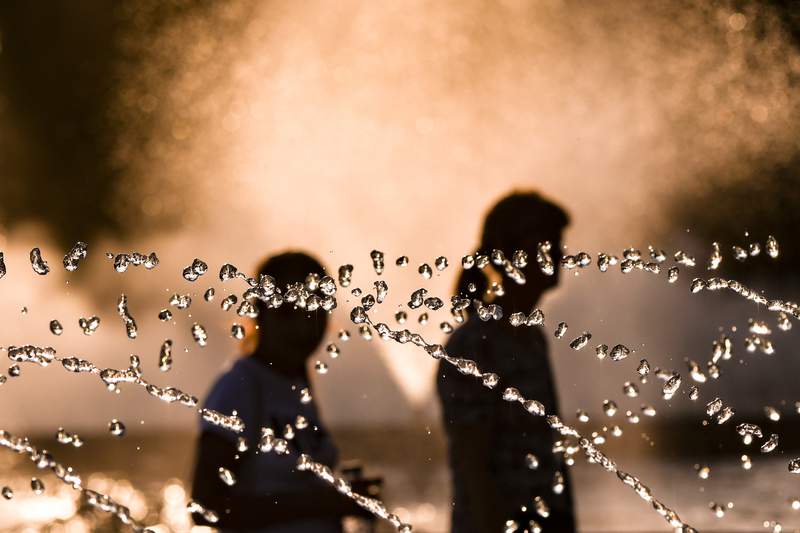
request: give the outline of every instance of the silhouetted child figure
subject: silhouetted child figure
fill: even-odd
[[[575,528],[569,481],[562,455],[552,452],[556,436],[542,417],[531,416],[515,402],[508,402],[442,360],[439,366],[437,385],[443,408],[444,427],[447,433],[453,488],[452,533],[482,533],[502,531],[507,520],[515,520],[522,532],[533,519],[547,532],[572,532]],[[482,322],[471,307],[465,323],[453,333],[446,346],[448,353],[475,360],[482,370],[498,373],[504,386],[516,386],[524,396],[541,401],[550,415],[558,412],[555,388],[545,336],[539,327],[511,327],[507,318],[512,311],[530,312],[544,292],[557,285],[562,231],[568,225],[568,216],[560,207],[533,193],[515,193],[499,201],[487,215],[478,253],[489,255],[494,250],[502,250],[509,259],[514,251],[523,250],[529,253],[528,266],[522,270],[526,277],[526,284],[518,284],[491,265],[482,270],[476,267],[462,271],[457,290],[462,296],[498,304],[504,309],[505,318]],[[551,255],[556,267],[554,276],[547,276],[539,270],[536,260],[537,243],[546,241],[552,244]],[[546,518],[535,512],[534,499],[538,495],[550,509]],[[504,295],[488,295],[487,290],[493,281],[502,282]],[[563,474],[564,486],[560,493],[554,492],[554,477]],[[528,456],[531,452],[539,463],[537,469],[530,468]]]
[[[195,512],[195,523],[214,526],[224,531],[278,533],[341,533],[344,515],[365,516],[364,512],[350,500],[309,472],[297,472],[295,466],[299,453],[306,453],[319,462],[334,468],[337,458],[337,450],[317,411],[314,401],[301,401],[301,391],[310,387],[306,363],[323,338],[328,320],[326,310],[302,311],[287,303],[275,309],[258,302],[258,344],[253,354],[238,360],[214,385],[205,402],[205,407],[230,415],[235,410],[247,426],[243,435],[248,445],[248,451],[237,451],[237,435],[202,420],[193,485],[193,499],[220,515],[218,523],[210,524]],[[316,260],[303,253],[285,253],[267,259],[258,273],[271,275],[282,290],[290,283],[303,282],[309,273],[323,275],[323,268]],[[256,453],[262,427],[272,428],[280,438],[289,424],[294,428],[294,438],[288,441],[292,454]],[[234,474],[236,483],[229,487],[220,477],[220,468],[226,468]],[[364,494],[364,488],[356,483],[353,489]]]

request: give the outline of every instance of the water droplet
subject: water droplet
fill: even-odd
[[[309,389],[307,388],[303,388],[300,392],[300,399],[301,403],[306,404],[310,403],[312,401],[312,397]]]
[[[202,325],[198,323],[194,323],[191,327],[191,334],[196,343],[203,348],[207,345],[208,337],[207,333],[205,329]]]
[[[170,297],[169,304],[179,309],[183,310],[188,308],[191,304],[192,300],[189,294],[180,295],[182,294],[175,293]]]
[[[337,345],[332,343],[331,343],[326,346],[326,351],[330,357],[334,359],[338,357],[340,353],[340,351]]]
[[[778,257],[779,253],[779,246],[777,240],[771,235],[769,235],[766,242],[766,251],[769,257],[774,259]]]
[[[657,414],[656,410],[652,405],[646,404],[642,404],[641,406],[641,410],[644,415],[649,417],[653,417]]]
[[[227,311],[237,303],[238,299],[236,295],[229,295],[220,302],[220,306],[223,311]]]
[[[190,513],[199,514],[202,518],[208,522],[213,524],[218,522],[219,518],[217,514],[213,511],[205,508],[200,503],[193,500],[190,500],[187,504],[187,512]]]
[[[31,478],[31,488],[34,494],[40,495],[45,491],[45,487],[42,481],[37,478]]]
[[[197,258],[195,258],[191,264],[183,269],[182,274],[183,278],[188,281],[193,282],[206,273],[208,269],[208,265],[203,261]]]
[[[119,316],[122,318],[126,330],[126,334],[130,339],[134,339],[137,337],[138,331],[137,325],[134,319],[131,315],[128,309],[127,297],[125,294],[121,294],[119,298],[117,307]]]
[[[615,362],[627,358],[630,353],[630,349],[623,345],[617,343],[611,350],[610,355],[610,359]]]
[[[725,406],[716,416],[716,421],[718,425],[723,424],[729,420],[734,416],[735,412],[731,407]]]
[[[85,259],[87,255],[88,244],[80,241],[75,244],[63,258],[63,264],[65,269],[71,272],[77,270],[80,260]]]
[[[541,517],[546,518],[550,515],[550,511],[549,507],[546,503],[539,495],[534,498],[534,509]]]
[[[523,402],[523,407],[530,413],[536,416],[542,416],[545,414],[545,410],[544,405],[536,400],[529,399]]]
[[[617,403],[612,400],[604,400],[603,405],[603,410],[606,415],[610,417],[615,415],[618,409]]]
[[[112,419],[108,425],[108,429],[111,435],[118,437],[124,436],[126,430],[125,426],[122,422],[117,419]]]
[[[537,263],[540,269],[545,275],[552,276],[555,272],[555,266],[549,252],[550,252],[552,245],[548,240],[537,245]]]
[[[518,389],[513,387],[509,387],[504,390],[503,395],[503,400],[510,401],[514,402],[519,401],[523,398],[522,397]]]
[[[561,494],[565,487],[564,476],[560,471],[556,471],[554,474],[551,486],[551,488],[554,494]]]
[[[82,330],[85,335],[92,335],[98,328],[100,324],[100,318],[96,316],[92,316],[88,318],[81,317],[79,320],[79,326]]]
[[[667,380],[662,389],[662,392],[664,399],[668,400],[672,398],[672,397],[679,388],[681,384],[681,377],[679,374],[675,373]]]
[[[162,372],[166,372],[170,370],[172,366],[172,350],[173,344],[172,340],[166,339],[162,344],[159,353],[159,357],[158,362],[159,368]]]
[[[534,470],[538,469],[539,465],[539,460],[536,455],[532,453],[528,453],[525,458],[525,463],[528,469]]]
[[[539,326],[544,324],[544,318],[545,320],[544,313],[539,309],[533,309],[526,319],[526,325],[529,326],[535,326],[533,325]]]
[[[222,482],[228,486],[232,486],[236,484],[236,479],[234,475],[230,470],[223,467],[219,467],[218,472],[219,477]]]
[[[31,250],[30,255],[30,260],[33,271],[37,274],[41,275],[45,275],[49,273],[50,269],[46,261],[42,257],[40,249],[36,247]]]
[[[638,396],[639,392],[639,388],[634,384],[630,382],[625,382],[623,385],[623,392],[626,396],[630,397],[634,397]]]
[[[779,442],[779,435],[773,433],[766,442],[763,443],[760,449],[761,453],[768,453],[774,450],[778,446]]]
[[[432,276],[433,272],[431,268],[427,263],[423,263],[418,267],[418,271],[421,276],[425,279],[430,279]]]
[[[674,266],[670,268],[669,267],[667,277],[668,275],[668,282],[670,283],[674,283],[678,280],[679,274],[679,268],[676,266]]]
[[[493,389],[499,382],[499,376],[494,373],[483,373],[482,376],[482,384],[489,389]]]
[[[690,267],[694,267],[696,264],[695,258],[687,253],[679,250],[674,255],[674,260],[678,263]]]
[[[435,311],[443,307],[444,303],[440,298],[436,297],[429,297],[424,300],[424,306],[431,310]]]
[[[699,278],[694,278],[690,285],[690,293],[697,293],[701,291],[706,287],[706,283],[703,279]]]
[[[722,261],[723,257],[721,253],[720,246],[718,242],[712,242],[712,252],[708,261],[708,270],[716,270],[719,266]]]
[[[377,275],[381,275],[383,271],[384,267],[384,256],[383,252],[377,250],[373,250],[370,255],[371,259],[372,259],[373,267]]]
[[[583,332],[582,334],[570,342],[570,347],[574,350],[579,350],[586,346],[591,338],[592,337],[591,333],[587,332]]]
[[[63,327],[59,321],[54,319],[55,320],[51,320],[49,324],[49,328],[52,334],[58,336],[62,334],[63,332]]]

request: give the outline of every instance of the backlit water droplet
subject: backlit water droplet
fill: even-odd
[[[80,261],[86,258],[87,254],[88,246],[86,243],[79,241],[67,252],[63,259],[63,265],[66,270],[71,272],[77,270]]]
[[[173,344],[172,340],[166,339],[162,344],[159,353],[158,365],[160,370],[163,372],[169,371],[172,367],[172,350]]]
[[[58,336],[62,334],[63,332],[63,327],[59,321],[54,319],[50,321],[49,326],[50,332],[54,335]]]
[[[43,258],[40,250],[37,246],[31,250],[30,255],[30,260],[33,271],[37,274],[41,275],[45,275],[49,273],[50,269],[47,263]]]
[[[203,348],[207,345],[208,337],[207,333],[205,329],[202,325],[198,323],[194,323],[191,327],[191,334],[196,343]]]
[[[124,436],[126,430],[125,426],[122,422],[117,419],[113,419],[109,422],[108,427],[109,433],[114,436],[119,437]]]
[[[43,482],[37,478],[31,478],[31,489],[35,495],[40,495],[45,491],[45,487]]]
[[[236,484],[236,479],[234,475],[230,470],[223,467],[219,467],[218,472],[219,478],[224,484],[228,486],[232,486]]]
[[[85,335],[92,335],[98,328],[100,324],[100,318],[96,316],[92,316],[88,318],[81,317],[79,320],[79,325]]]

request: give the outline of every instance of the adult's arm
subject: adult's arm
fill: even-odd
[[[246,496],[234,495],[231,487],[222,482],[219,476],[219,467],[226,468],[238,477],[240,463],[235,458],[238,452],[233,442],[214,432],[206,431],[200,435],[192,492],[193,499],[218,514],[220,520],[212,525],[197,513],[193,514],[195,524],[226,528],[261,528],[305,519],[324,518],[339,518],[350,515],[365,516],[365,512],[348,498],[330,486],[321,486],[305,491]],[[305,472],[300,472],[296,475],[313,475]]]

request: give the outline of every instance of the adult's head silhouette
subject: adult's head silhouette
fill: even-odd
[[[515,250],[523,250],[529,254],[528,266],[523,269],[526,279],[525,284],[518,284],[490,265],[483,270],[475,268],[463,270],[459,278],[457,290],[462,295],[501,304],[509,310],[527,312],[533,307],[545,291],[557,285],[559,273],[558,263],[562,257],[561,246],[563,229],[569,224],[569,217],[564,209],[535,192],[514,192],[495,203],[485,217],[480,243],[476,253],[489,255],[494,250],[501,250],[509,259]],[[555,273],[551,276],[543,274],[536,263],[537,244],[546,241],[551,243],[550,254],[556,265]],[[491,281],[501,281],[505,293],[501,296],[487,296]],[[471,284],[476,288],[474,292],[468,291]]]

